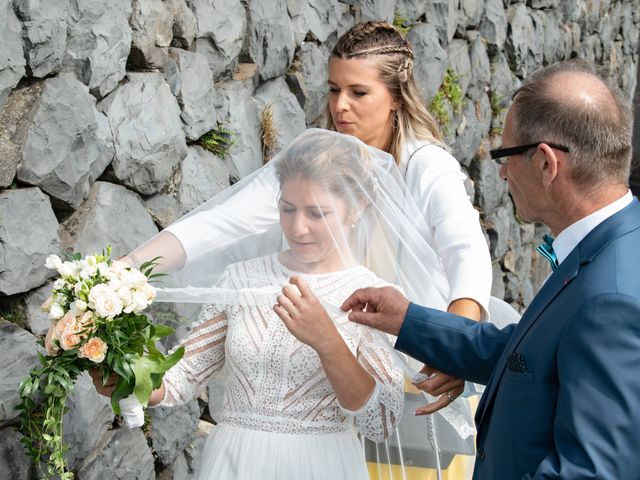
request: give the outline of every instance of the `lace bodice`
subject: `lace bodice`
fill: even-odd
[[[270,305],[220,307],[213,305],[205,306],[193,328],[181,344],[185,346],[185,356],[164,377],[166,394],[160,405],[174,405],[184,403],[197,395],[227,361],[230,375],[225,387],[224,406],[221,421],[246,428],[272,432],[317,434],[332,433],[348,430],[355,424],[362,434],[375,441],[381,441],[395,428],[403,407],[403,376],[401,370],[393,365],[391,354],[377,343],[373,331],[367,327],[351,323],[343,316],[334,319],[340,333],[351,351],[377,382],[375,388],[365,405],[357,411],[349,411],[340,405],[315,351],[295,338],[273,311],[274,298]],[[358,266],[342,271],[323,274],[302,275],[314,293],[326,304],[338,306],[357,288],[385,284],[365,267]],[[285,285],[292,273],[279,263],[276,254],[231,265],[224,273],[221,287],[237,289],[251,287],[249,278],[272,279],[274,285]]]

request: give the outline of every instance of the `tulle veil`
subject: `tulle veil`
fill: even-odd
[[[246,282],[251,288],[235,289],[221,286],[220,281],[229,265],[258,257],[273,255],[300,260],[320,249],[320,241],[298,244],[295,239],[295,220],[284,228],[292,208],[304,208],[309,221],[324,224],[330,243],[339,253],[339,269],[362,264],[384,281],[399,288],[413,302],[446,311],[449,286],[442,265],[434,249],[431,231],[401,178],[393,158],[389,154],[368,146],[356,138],[320,129],[308,129],[264,166],[197,208],[163,231],[179,239],[187,257],[181,269],[171,273],[158,291],[157,302],[165,302],[195,320],[193,310],[206,303],[229,305],[273,304],[283,285],[275,285],[246,271]],[[406,408],[398,430],[382,445],[363,442],[368,460],[381,478],[411,478],[411,471],[421,468],[435,468],[439,473],[455,454],[474,454],[473,435],[475,431],[468,401],[464,398],[457,399],[448,407],[429,417],[414,417],[412,409],[434,399],[408,390],[405,396]],[[332,194],[321,198],[314,196],[315,205],[297,205],[296,194],[281,190],[281,183],[293,178],[306,179]],[[502,324],[518,321],[518,313],[503,302],[493,298],[490,303],[490,318]],[[398,353],[394,353],[395,362],[410,378],[422,366]],[[320,299],[340,328],[349,329],[349,324],[339,306]],[[393,339],[379,334],[380,348],[392,349]],[[319,158],[331,167],[329,175],[314,167]],[[213,397],[220,388],[215,386],[209,390]],[[217,404],[210,400],[210,407],[215,411]],[[295,252],[292,257],[282,252]],[[334,204],[330,198],[341,199]]]

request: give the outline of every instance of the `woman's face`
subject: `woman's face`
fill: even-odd
[[[284,234],[290,247],[296,270],[319,273],[336,270],[345,267],[344,259],[348,252],[347,241],[350,230],[350,217],[347,206],[341,198],[321,186],[301,177],[296,177],[285,181],[281,187],[281,197],[279,202],[280,222]]]
[[[387,151],[391,141],[393,117],[398,106],[398,101],[394,99],[386,86],[379,78],[377,70],[371,60],[364,58],[341,59],[331,56],[329,63],[329,109],[334,123],[338,132],[351,135],[356,137],[368,145]]]

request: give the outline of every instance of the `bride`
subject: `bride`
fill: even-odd
[[[153,392],[148,405],[176,406],[194,398],[226,363],[229,368],[221,419],[206,443],[198,473],[198,479],[369,479],[363,449],[355,431],[374,441],[383,441],[394,429],[403,410],[403,374],[373,330],[350,323],[337,307],[358,287],[390,285],[362,264],[370,247],[371,232],[384,233],[379,220],[384,194],[379,193],[374,172],[384,166],[383,156],[351,137],[320,130],[304,133],[257,174],[279,183],[279,195],[270,199],[280,214],[267,235],[238,231],[235,244],[203,246],[199,259],[180,272],[185,281],[175,278],[176,285],[159,290],[158,300],[206,302],[190,333],[180,342],[185,348],[184,358],[165,375],[161,388]],[[243,188],[242,182],[227,195],[212,199],[202,210],[216,208]],[[100,393],[110,395],[111,385],[98,385]],[[252,258],[249,252],[266,253]]]

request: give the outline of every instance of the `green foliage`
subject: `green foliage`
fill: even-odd
[[[236,142],[235,137],[236,137],[236,133],[223,127],[219,123],[216,129],[211,130],[203,135],[198,139],[197,143],[217,156],[222,158],[228,154],[229,150]]]
[[[405,37],[412,27],[409,23],[408,19],[404,16],[400,14],[396,10],[395,14],[393,24]]]
[[[22,305],[20,300],[11,300],[0,303],[0,320],[3,319],[24,328],[27,326],[27,314],[24,306]]]
[[[451,121],[449,114],[449,105],[455,115],[461,115],[464,104],[464,99],[461,88],[458,75],[453,68],[449,67],[446,72],[441,85],[438,91],[432,100],[430,106],[430,110],[442,128],[445,133],[448,131]]]
[[[490,101],[492,112],[493,117],[499,117],[505,112],[506,108],[502,104],[503,97],[495,92],[490,92]],[[494,125],[490,131],[490,135],[495,135],[493,136],[501,135],[503,130],[501,126]]]

